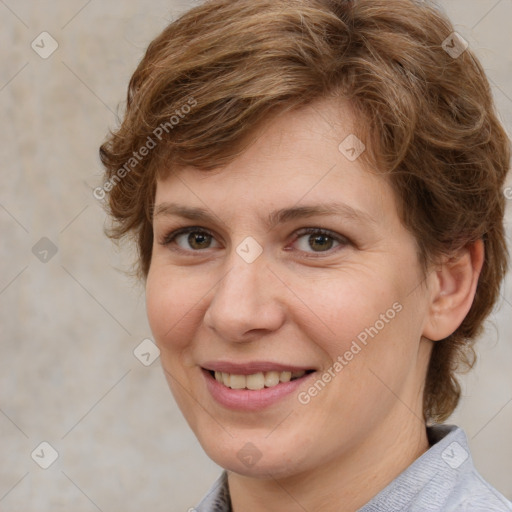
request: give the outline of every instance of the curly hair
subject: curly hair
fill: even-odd
[[[110,133],[99,153],[106,172],[104,185],[95,190],[95,196],[104,199],[112,223],[106,234],[115,240],[131,235],[138,249],[137,274],[144,280],[150,268],[153,242],[152,217],[157,180],[179,166],[193,166],[207,172],[227,164],[248,148],[257,129],[276,115],[331,95],[348,100],[357,114],[355,131],[369,149],[361,157],[368,168],[386,174],[395,194],[401,221],[417,240],[422,268],[480,239],[484,241],[485,259],[472,307],[455,333],[433,345],[424,392],[423,406],[425,421],[443,422],[456,408],[461,391],[455,372],[472,367],[475,359],[473,344],[496,301],[508,262],[503,222],[505,203],[503,189],[510,162],[510,141],[497,116],[490,87],[480,62],[438,7],[410,0],[211,0],[183,14],[152,41],[129,83],[125,116],[117,130]]]

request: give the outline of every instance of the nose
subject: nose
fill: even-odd
[[[261,337],[279,329],[285,320],[284,304],[278,294],[284,293],[282,285],[269,268],[263,254],[255,262],[247,263],[238,254],[234,253],[230,261],[227,272],[214,289],[212,298],[205,312],[204,322],[207,327],[212,330],[222,339],[233,342],[247,342]]]

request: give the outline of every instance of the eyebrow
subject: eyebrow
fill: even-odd
[[[355,221],[362,224],[377,224],[376,220],[366,212],[354,208],[344,203],[327,203],[319,205],[313,205],[297,206],[276,210],[270,213],[265,221],[265,226],[270,230],[281,223],[289,222],[293,220],[318,216],[327,216],[336,215],[346,219]],[[206,208],[191,207],[174,203],[163,202],[156,206],[154,212],[153,219],[158,216],[178,216],[195,221],[214,223],[219,217],[212,214]]]

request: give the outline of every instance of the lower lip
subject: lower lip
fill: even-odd
[[[238,389],[232,389],[219,382],[206,370],[202,369],[202,372],[205,378],[207,387],[212,396],[219,404],[230,409],[244,411],[258,411],[270,406],[278,402],[285,397],[291,394],[304,384],[315,372],[309,373],[298,379],[292,381],[281,383],[275,386],[258,390]]]

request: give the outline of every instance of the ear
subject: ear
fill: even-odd
[[[423,336],[433,341],[437,341],[448,337],[460,326],[470,309],[473,302],[480,274],[484,260],[484,245],[481,239],[464,248],[454,256],[445,258],[431,275],[429,281],[429,287],[431,291],[430,298],[429,313],[424,327]]]

